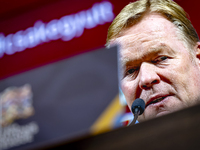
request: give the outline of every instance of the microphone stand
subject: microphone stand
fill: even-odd
[[[135,108],[134,113],[134,119],[133,120],[130,124],[130,125],[134,125],[140,113],[140,112],[139,108]]]

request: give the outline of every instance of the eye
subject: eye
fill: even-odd
[[[136,75],[139,69],[137,68],[129,68],[131,69],[127,69],[126,73],[125,71],[125,76],[131,75],[132,77]]]
[[[163,61],[167,59],[169,57],[165,56],[160,56],[156,58],[153,62],[154,63],[162,62]]]
[[[129,76],[129,74],[133,74],[135,71],[135,69],[130,69],[126,72]]]

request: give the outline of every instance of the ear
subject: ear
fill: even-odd
[[[197,42],[197,44],[195,48],[196,50],[196,58],[198,59],[199,65],[200,63],[200,42]]]

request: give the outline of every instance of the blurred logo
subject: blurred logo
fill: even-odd
[[[4,90],[0,95],[0,102],[1,112],[0,122],[1,126],[5,127],[12,123],[16,120],[18,119],[27,118],[33,115],[34,113],[34,109],[32,105],[32,93],[31,86],[28,84],[23,85],[25,86],[17,87],[10,87]]]

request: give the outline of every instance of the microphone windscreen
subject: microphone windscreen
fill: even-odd
[[[145,107],[145,103],[143,99],[139,98],[137,98],[133,103],[131,107],[132,112],[134,113],[135,108],[138,108],[140,110],[140,114],[138,115],[141,115],[144,111]]]

